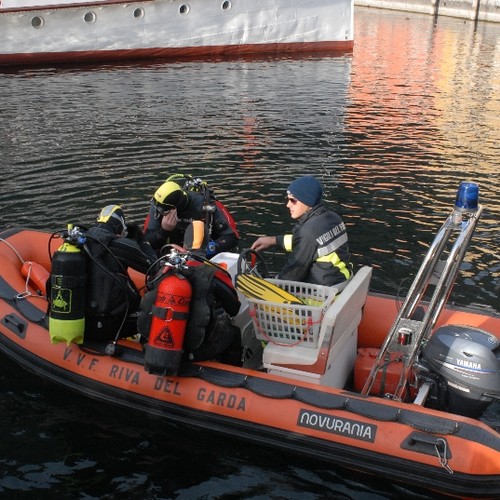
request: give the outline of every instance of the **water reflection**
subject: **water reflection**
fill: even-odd
[[[3,101],[0,224],[48,228],[61,227],[71,220],[92,221],[102,205],[114,201],[124,204],[131,219],[142,220],[154,189],[173,171],[187,171],[204,177],[237,215],[245,247],[259,234],[289,230],[290,222],[281,196],[292,177],[308,172],[322,177],[327,197],[349,225],[353,251],[359,263],[370,263],[376,268],[375,285],[389,290],[415,269],[423,251],[448,212],[460,180],[476,180],[480,185],[481,199],[486,208],[467,261],[471,267],[467,279],[483,289],[480,299],[492,304],[499,291],[486,281],[499,278],[497,222],[499,218],[497,156],[499,137],[498,26],[492,23],[472,25],[451,19],[360,9],[356,18],[357,42],[352,56],[143,64],[101,67],[29,70],[3,74],[0,78]]]
[[[343,175],[344,185],[350,193],[346,216],[357,230],[350,234],[369,233],[371,245],[363,244],[361,254],[371,256],[385,267],[388,280],[392,282],[391,273],[396,270],[395,282],[415,266],[415,250],[423,251],[431,235],[442,222],[449,211],[459,180],[476,180],[480,185],[482,202],[486,208],[465,265],[464,281],[469,285],[485,286],[486,301],[493,305],[497,304],[499,268],[497,221],[499,216],[498,193],[498,170],[495,159],[500,138],[498,112],[500,105],[498,71],[500,64],[497,27],[468,24],[459,29],[455,21],[443,18],[435,20],[428,16],[404,16],[373,10],[358,17],[357,29],[364,43],[356,43],[349,94],[351,104],[346,111],[346,128],[350,134],[348,167]],[[495,285],[488,287],[487,281],[492,281]],[[353,203],[353,196],[361,200]],[[385,262],[394,257],[396,262]],[[357,209],[364,204],[364,210]]]

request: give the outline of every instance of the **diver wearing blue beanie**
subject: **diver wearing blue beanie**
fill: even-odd
[[[318,284],[328,286],[344,284],[352,275],[352,267],[345,224],[338,214],[326,208],[323,202],[323,189],[320,182],[314,176],[303,176],[293,181],[287,188],[287,203],[292,219],[296,220],[291,234],[275,236],[262,236],[255,241],[251,248],[258,252],[274,245],[280,245],[288,254],[287,262],[278,275],[280,279]]]

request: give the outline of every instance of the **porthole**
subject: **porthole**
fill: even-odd
[[[182,4],[179,9],[179,13],[182,15],[186,15],[188,14],[190,9],[188,5],[186,4]]]
[[[96,14],[93,12],[88,12],[84,15],[84,19],[86,23],[91,24],[95,23],[96,19]]]
[[[230,1],[227,0],[223,2],[221,6],[222,10],[226,11],[231,9],[232,5]]]
[[[135,19],[141,19],[143,18],[145,14],[144,9],[140,8],[136,8],[133,13],[133,15]]]
[[[32,27],[36,29],[38,29],[42,28],[44,24],[44,19],[41,17],[37,16],[33,18],[32,17],[31,23]]]

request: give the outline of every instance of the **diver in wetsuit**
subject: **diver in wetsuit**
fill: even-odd
[[[185,246],[185,234],[187,229],[193,221],[201,221],[205,223],[206,256],[211,257],[218,253],[226,251],[233,251],[239,242],[239,236],[234,220],[222,203],[210,196],[207,188],[206,194],[184,189],[175,181],[167,180],[155,192],[150,205],[149,212],[144,224],[145,238],[155,250],[159,251],[163,245],[170,244]]]
[[[84,234],[89,258],[89,267],[86,300],[85,323],[85,338],[89,340],[110,340],[135,335],[137,331],[137,313],[139,309],[141,297],[127,271],[128,267],[145,274],[156,259],[156,254],[148,243],[143,240],[140,228],[134,224],[126,225],[124,213],[120,205],[108,205],[102,209],[97,219],[97,224]]]

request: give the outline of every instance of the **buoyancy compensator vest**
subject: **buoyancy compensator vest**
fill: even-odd
[[[185,334],[189,316],[192,293],[192,286],[188,279],[173,268],[165,266],[155,278],[156,286],[150,291],[146,293],[141,302],[141,311],[139,315],[138,326],[142,336],[146,331],[148,340],[145,346],[145,368],[148,372],[163,376],[176,374],[182,359]]]
[[[189,260],[186,272],[193,286],[193,297],[191,311],[185,343],[185,349],[188,359],[195,361],[201,361],[213,359],[217,359],[233,342],[235,335],[239,334],[239,329],[231,324],[231,318],[237,315],[241,305],[236,291],[232,283],[230,275],[223,269],[206,261],[202,262],[195,260]]]
[[[85,335],[88,340],[108,340],[137,334],[136,318],[134,313],[138,310],[141,298],[139,293],[128,274],[127,247],[119,245],[122,239],[104,227],[98,225],[87,230],[85,234],[86,242],[85,247],[88,257],[88,281],[86,295],[86,316]]]
[[[188,254],[179,254],[173,249],[171,254],[166,257],[168,263],[163,270],[147,280],[149,290],[142,299],[138,321],[138,328],[142,337],[147,340],[146,349],[147,355],[146,370],[157,370],[153,373],[164,373],[165,358],[173,357],[153,350],[155,341],[154,336],[158,336],[159,323],[153,320],[154,316],[159,314],[166,315],[161,310],[162,300],[157,298],[157,294],[169,289],[171,282],[165,280],[165,275],[174,274],[174,276],[187,278],[190,285],[190,302],[188,311],[181,309],[176,312],[187,312],[182,348],[186,359],[199,361],[215,358],[231,344],[235,336],[235,327],[231,323],[231,317],[238,313],[240,306],[237,293],[232,284],[230,275],[223,269],[204,260],[200,262]],[[180,363],[181,359],[176,357],[174,361]]]
[[[86,255],[82,250],[83,238],[78,228],[69,227],[67,236],[64,242],[53,255],[51,272],[49,281],[50,293],[49,322],[49,335],[52,344],[63,342],[80,344],[84,341],[85,319],[85,297],[87,262]]]

